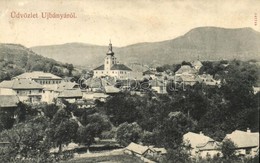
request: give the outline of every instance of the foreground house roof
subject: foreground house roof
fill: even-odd
[[[190,144],[192,148],[196,148],[198,145],[205,144],[211,141],[215,141],[213,139],[207,136],[206,136],[202,133],[199,134],[191,132],[189,132],[185,134],[184,133],[183,140]]]
[[[0,83],[0,88],[7,88],[15,90],[21,90],[40,89],[38,90],[43,89],[43,86],[32,80],[28,79],[16,79],[8,81],[6,80]]]
[[[149,148],[147,146],[143,146],[132,142],[125,148],[128,150],[136,153],[141,155],[145,153]]]
[[[58,76],[54,75],[53,74],[40,71],[35,71],[31,72],[26,72],[22,74],[15,77],[13,78],[22,79],[30,79],[28,78],[35,79],[54,79],[61,80],[62,78]]]
[[[195,147],[200,151],[204,151],[215,150],[220,150],[221,148],[221,144],[220,143],[213,140],[214,141],[209,141],[205,143],[201,144],[199,144]]]
[[[17,105],[19,102],[19,100],[17,96],[15,95],[0,95],[0,108],[13,107],[17,107]]]
[[[255,147],[259,146],[259,132],[251,133],[253,132],[248,131],[248,132],[237,130],[236,130],[230,134],[227,134],[225,138],[223,139],[229,139],[234,142],[235,145],[239,148]]]
[[[110,70],[120,70],[133,71],[131,69],[123,64],[114,64],[111,68]],[[102,65],[98,67],[93,70],[104,70],[104,65]]]

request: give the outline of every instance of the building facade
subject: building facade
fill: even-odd
[[[114,77],[118,79],[126,79],[130,77],[130,74],[132,70],[128,67],[123,64],[119,64],[117,61],[116,56],[115,58],[114,53],[112,48],[112,44],[110,42],[109,46],[104,62],[104,64],[94,69],[94,73],[93,77],[103,77],[107,76]]]

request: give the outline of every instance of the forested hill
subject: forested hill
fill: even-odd
[[[231,29],[215,27],[200,27],[192,29],[182,36],[169,40],[158,42],[150,42],[142,43],[121,47],[114,47],[113,49],[117,58],[118,58],[120,62],[126,63],[130,63],[159,64],[167,64],[178,63],[184,61],[191,61],[195,59],[199,56],[201,60],[219,60],[224,59],[231,60],[235,58],[241,60],[246,60],[255,59],[260,60],[260,33],[250,28],[243,28]],[[81,65],[90,65],[95,67],[102,63],[108,46],[102,46],[79,43],[67,43],[67,44],[32,47],[32,50],[43,56],[49,57],[62,62],[69,60],[74,64]]]
[[[50,72],[57,75],[62,76],[68,76],[73,74],[77,74],[78,72],[74,70],[74,68],[72,64],[64,64],[56,61],[52,59],[47,58],[37,54],[29,49],[21,45],[17,44],[0,44],[0,82],[3,80],[8,80],[15,76],[20,74],[24,72],[33,71],[39,71]]]

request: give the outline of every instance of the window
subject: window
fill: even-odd
[[[250,154],[251,153],[251,149],[246,149],[246,154]]]
[[[31,91],[29,91],[29,94],[31,94]]]
[[[108,64],[109,64],[108,60],[107,63]]]

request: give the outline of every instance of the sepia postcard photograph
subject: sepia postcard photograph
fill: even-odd
[[[260,98],[260,0],[59,0],[0,0],[0,163],[169,163],[259,163],[259,120]]]

